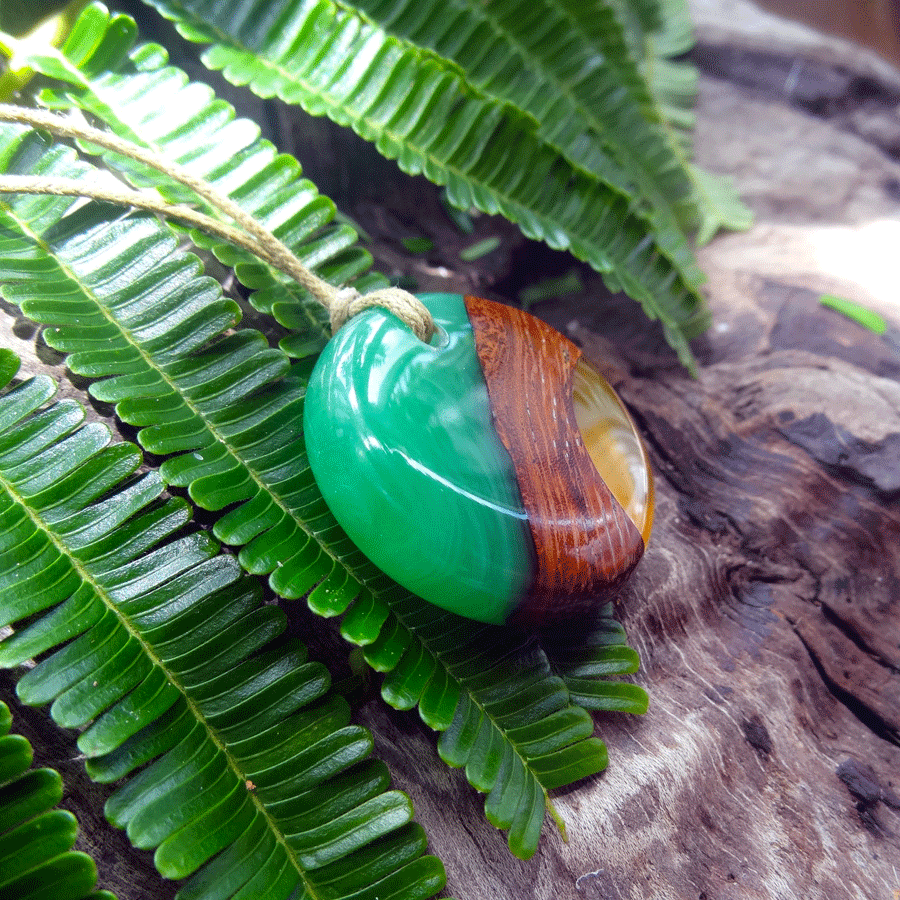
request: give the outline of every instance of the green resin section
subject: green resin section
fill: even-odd
[[[532,581],[535,565],[532,540],[510,459],[493,427],[488,396],[462,296],[453,294],[422,294],[439,330],[430,346],[422,343],[400,319],[383,309],[371,309],[353,318],[329,342],[316,364],[307,389],[304,418],[305,439],[312,470],[328,506],[349,536],[375,565],[413,593],[441,607],[467,617],[494,624],[504,623]]]

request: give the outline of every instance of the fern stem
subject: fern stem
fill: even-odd
[[[146,165],[183,184],[237,224],[243,232],[185,206],[169,204],[161,200],[152,206],[150,193],[124,189],[117,193],[110,191],[104,197],[98,192],[105,189],[92,186],[88,189],[79,184],[58,185],[62,190],[46,190],[0,187],[0,192],[47,193],[68,196],[85,196],[149,210],[194,224],[198,228],[242,247],[291,277],[325,307],[331,318],[332,332],[337,331],[347,320],[365,309],[375,306],[385,307],[404,321],[427,344],[435,332],[434,322],[427,308],[413,295],[398,288],[379,289],[362,296],[353,288],[337,288],[315,275],[275,235],[228,197],[181,165],[137,144],[70,118],[66,119],[53,113],[0,103],[0,121],[8,121],[43,129],[54,135],[88,142]]]

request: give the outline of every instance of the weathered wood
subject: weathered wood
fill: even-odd
[[[456,897],[610,900],[665,898],[892,898],[900,891],[900,417],[900,319],[894,259],[900,240],[896,187],[900,169],[881,149],[845,130],[846,115],[819,121],[758,89],[705,78],[701,85],[699,151],[702,163],[733,175],[758,217],[753,231],[719,238],[701,253],[716,324],[696,347],[702,366],[696,382],[682,374],[654,335],[637,331],[625,306],[598,306],[592,296],[539,310],[581,344],[587,358],[605,367],[646,432],[657,475],[657,515],[653,538],[619,610],[645,665],[638,679],[651,692],[651,710],[644,718],[597,716],[598,732],[609,744],[611,765],[605,774],[555,799],[569,830],[566,845],[548,825],[539,854],[527,864],[514,860],[480,817],[480,803],[441,768],[421,765],[428,746],[410,717],[386,731],[383,710],[372,709],[379,749],[393,765],[450,872]],[[881,312],[891,324],[879,337],[818,304],[824,291],[846,296]]]
[[[760,5],[779,15],[802,21],[824,31],[872,48],[882,56],[896,65],[900,64],[900,7],[892,0],[846,0],[824,4],[811,0],[758,0]]]

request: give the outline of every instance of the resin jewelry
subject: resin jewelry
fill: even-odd
[[[49,113],[0,104],[0,121],[14,121],[101,146],[156,169],[188,187],[235,223],[225,224],[190,207],[155,200],[138,191],[105,190],[70,179],[19,179],[14,192],[87,196],[148,209],[197,227],[243,248],[294,279],[328,310],[335,335],[319,358],[309,384],[305,407],[305,435],[312,471],[337,521],[376,565],[414,593],[453,612],[486,622],[550,622],[586,610],[615,591],[638,563],[649,535],[653,508],[651,476],[645,453],[630,417],[608,384],[582,360],[577,347],[551,328],[524,312],[474,297],[435,293],[419,299],[393,288],[378,289],[361,297],[353,288],[336,288],[312,273],[283,243],[236,203],[181,166],[121,138]]]
[[[376,306],[355,316],[335,334],[315,365],[307,390],[304,429],[311,468],[329,508],[348,535],[376,566],[416,595],[460,615],[490,623],[548,624],[586,611],[613,595],[640,560],[652,525],[653,487],[646,453],[628,413],[608,383],[582,359],[580,350],[554,329],[525,312],[487,300],[451,294],[432,294],[419,296],[431,313],[438,331],[427,345],[393,314]]]

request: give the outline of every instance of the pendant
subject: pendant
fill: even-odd
[[[376,307],[353,317],[329,342],[313,369],[305,400],[304,431],[311,468],[329,508],[352,540],[375,565],[411,592],[453,613],[488,623],[548,624],[582,614],[613,595],[637,565],[650,534],[653,510],[652,476],[645,451],[632,420],[609,384],[583,360],[577,346],[542,321],[520,310],[480,298],[450,294],[421,295],[439,330],[427,345],[393,314]]]

